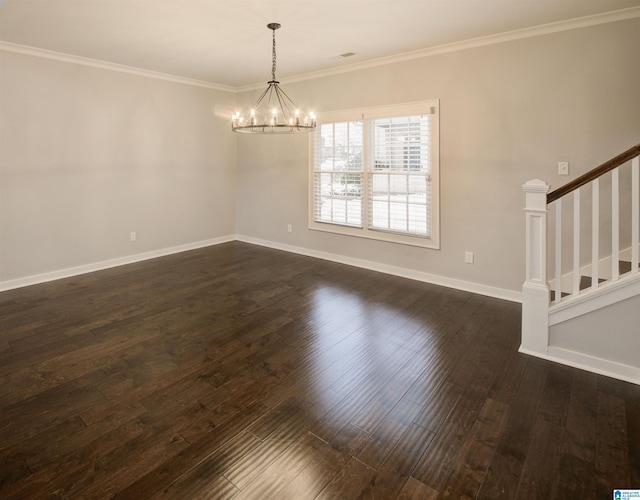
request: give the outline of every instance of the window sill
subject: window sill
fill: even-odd
[[[432,238],[416,237],[398,234],[391,232],[360,228],[351,226],[344,226],[336,224],[326,223],[311,221],[308,226],[310,230],[319,231],[348,236],[411,246],[431,249],[436,250],[440,250],[440,242]]]

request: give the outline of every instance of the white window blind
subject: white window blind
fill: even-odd
[[[429,101],[398,106],[338,112],[332,115],[318,117],[318,125],[311,142],[310,228],[434,248],[439,248],[438,159],[438,101]]]
[[[314,221],[324,222],[358,227],[362,227],[363,200],[362,196],[363,174],[363,121],[358,121],[321,124],[317,127],[316,136],[314,180]]]
[[[397,232],[418,237],[429,237],[431,228],[428,213],[431,195],[430,160],[430,115],[415,115],[409,116],[375,119],[370,122],[370,148],[368,176],[369,190],[369,225],[371,229]]]

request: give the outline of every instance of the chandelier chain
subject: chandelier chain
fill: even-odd
[[[275,72],[276,74],[276,46],[275,29],[272,30],[273,35],[272,48],[272,80],[275,81],[276,79]]]

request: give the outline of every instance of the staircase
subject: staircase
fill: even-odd
[[[548,184],[537,179],[527,182],[523,187],[526,194],[526,279],[523,287],[522,352],[631,382],[640,384],[640,143],[550,194]]]

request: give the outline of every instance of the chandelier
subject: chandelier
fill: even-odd
[[[280,87],[275,75],[276,69],[276,48],[275,31],[282,26],[277,23],[271,23],[266,26],[273,32],[272,53],[272,63],[271,80],[267,82],[268,88],[262,93],[253,106],[247,118],[243,117],[238,111],[232,117],[232,131],[240,133],[303,133],[315,130],[316,124],[316,115],[312,112],[302,117],[300,111],[292,100]]]

